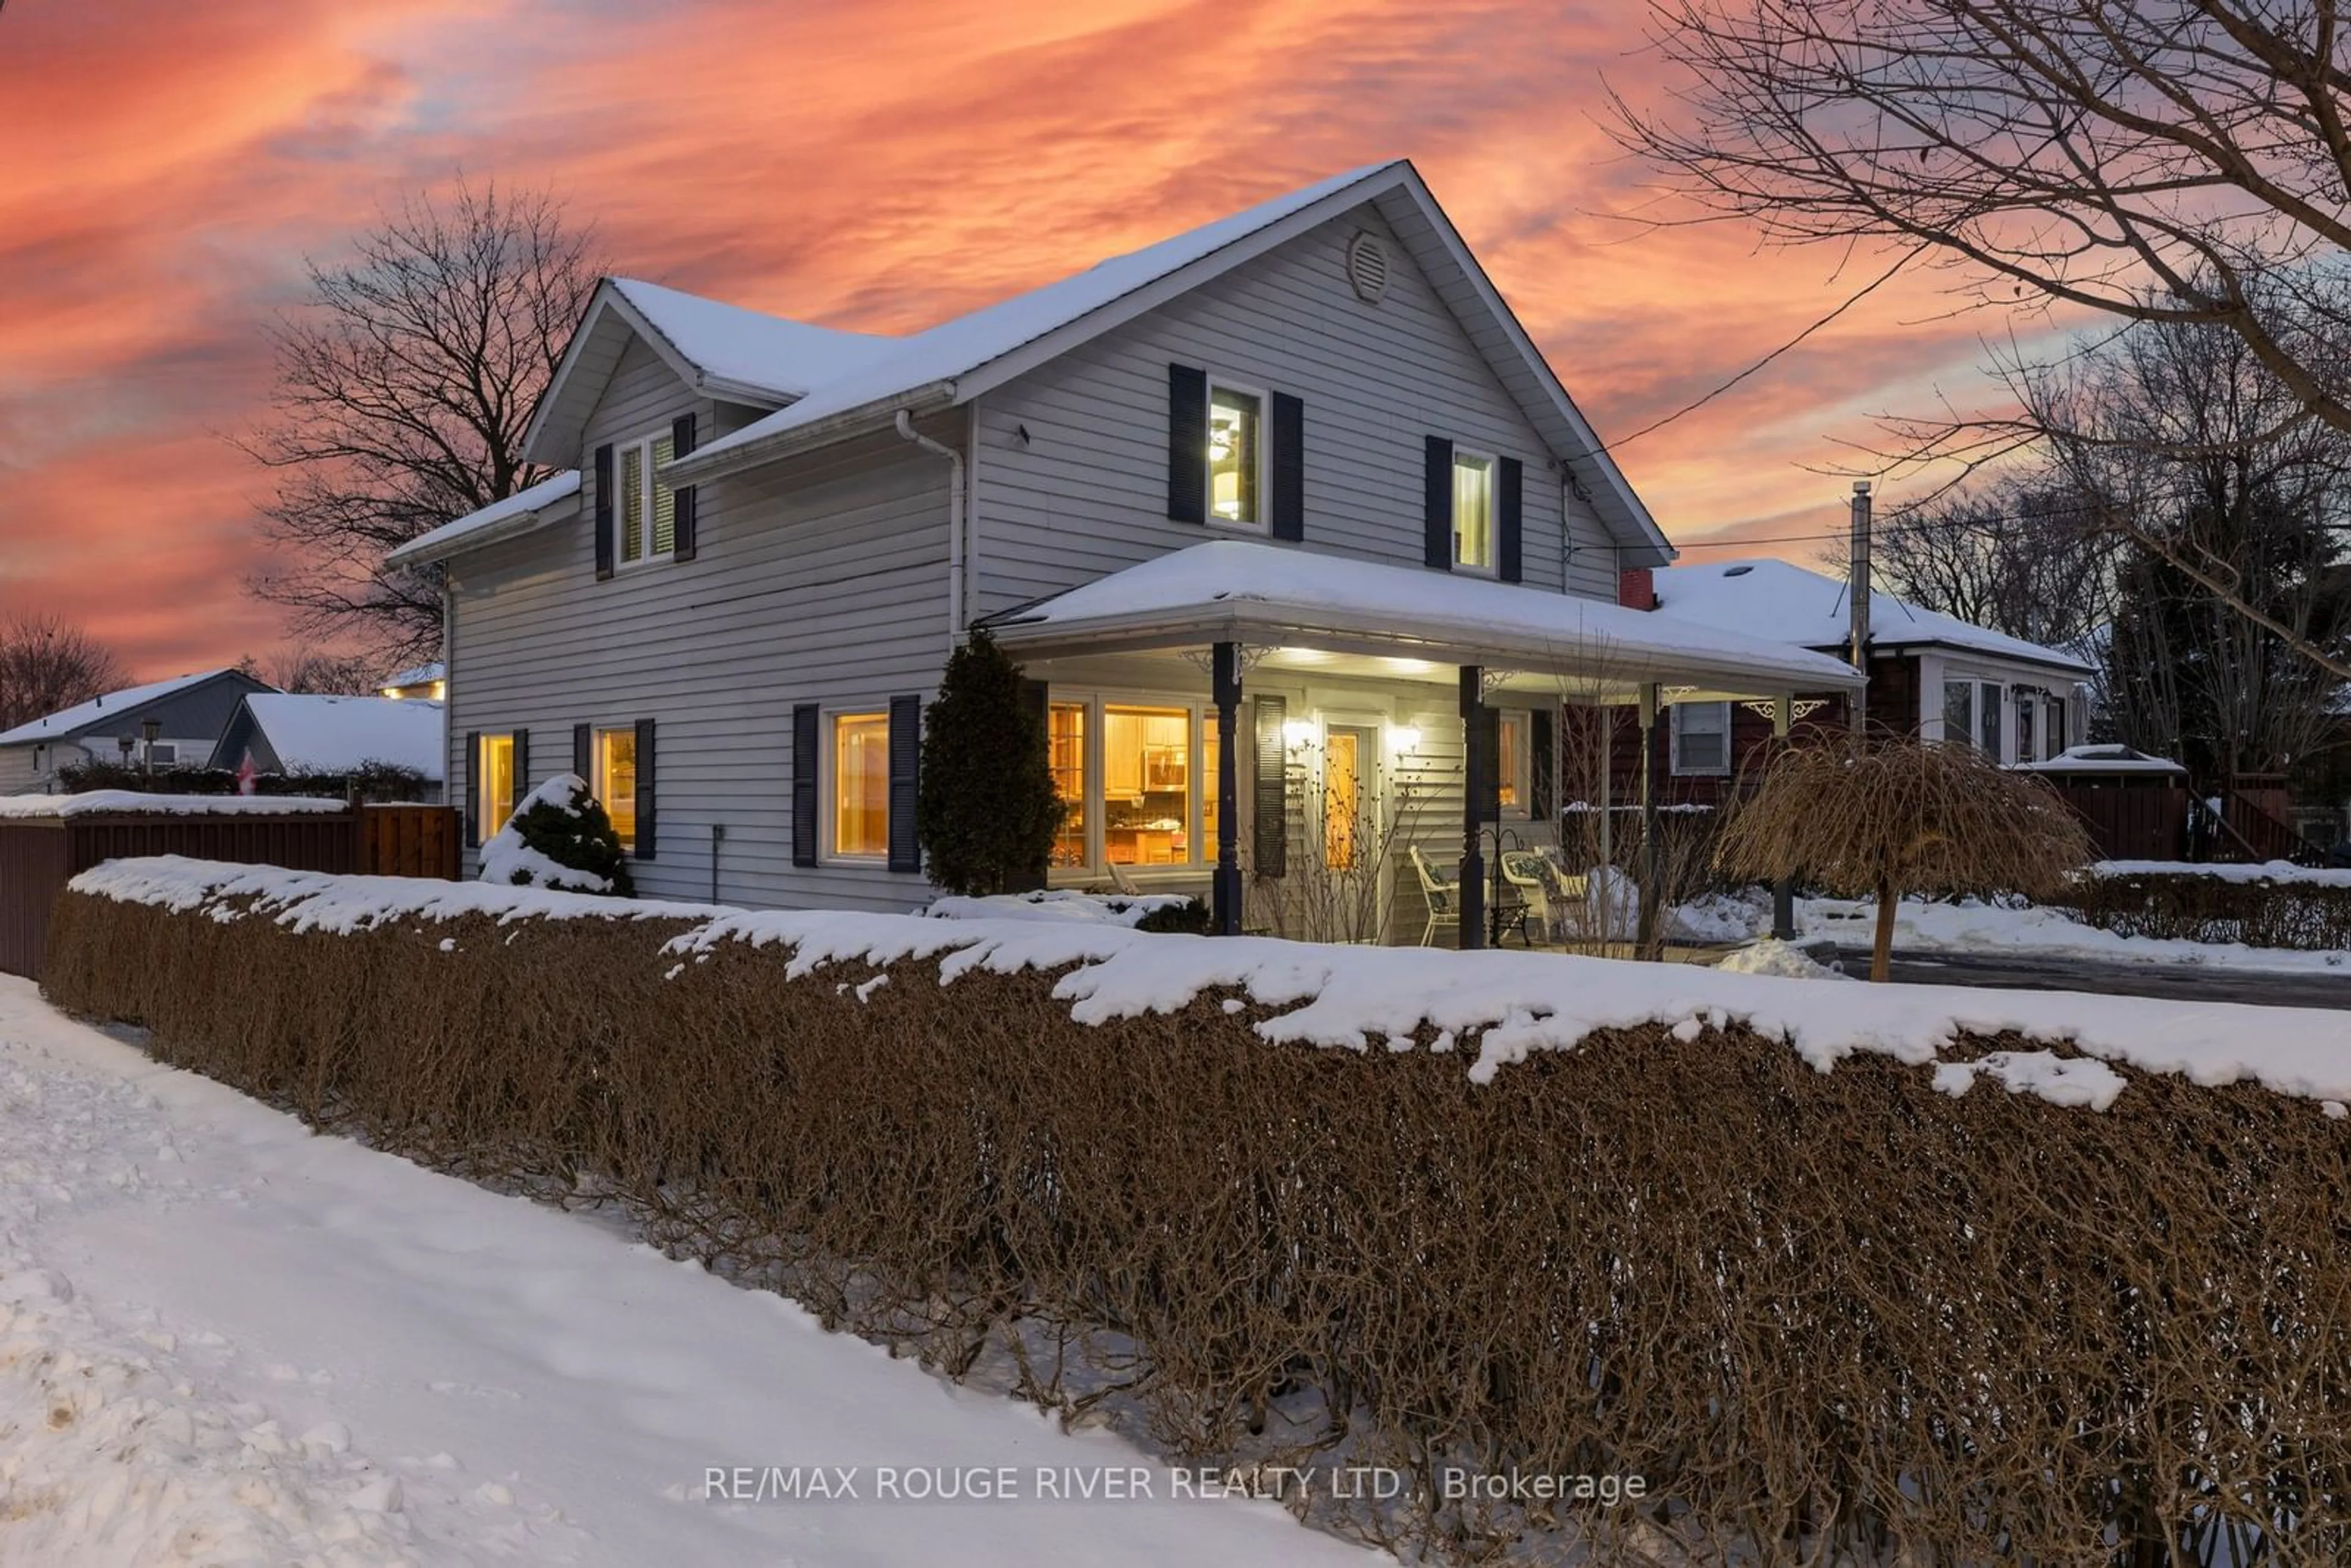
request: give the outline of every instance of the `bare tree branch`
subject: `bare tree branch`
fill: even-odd
[[[52,612],[14,614],[0,622],[0,729],[5,729],[85,702],[130,684],[118,657],[81,628],[67,622]]]

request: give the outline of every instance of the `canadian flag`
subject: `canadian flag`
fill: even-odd
[[[255,793],[257,772],[249,749],[244,756],[235,774],[239,795],[251,796]]]

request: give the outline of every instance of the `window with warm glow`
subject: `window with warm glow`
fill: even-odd
[[[1105,705],[1102,709],[1103,853],[1109,862],[1142,866],[1184,864],[1196,861],[1190,838],[1192,710],[1186,708],[1161,708]]]
[[[475,804],[477,811],[477,838],[485,842],[503,829],[513,813],[515,803],[514,742],[511,734],[482,735],[477,767],[479,799]]]
[[[1505,710],[1499,715],[1497,766],[1499,806],[1504,812],[1521,814],[1527,811],[1531,797],[1530,778],[1530,714],[1521,710]]]
[[[672,555],[675,547],[675,507],[674,491],[658,478],[658,469],[674,456],[673,436],[664,434],[622,446],[616,455],[615,509],[620,560],[626,564]]]
[[[634,850],[637,766],[634,727],[599,729],[594,735],[592,794],[605,807],[623,850]]]
[[[1454,462],[1454,558],[1457,568],[1489,573],[1495,570],[1494,518],[1495,460],[1491,457],[1457,451]]]
[[[1082,703],[1053,703],[1049,708],[1049,738],[1050,764],[1057,794],[1067,807],[1051,852],[1051,865],[1075,867],[1088,863],[1085,805],[1087,794],[1084,764],[1086,708]]]
[[[884,857],[888,852],[889,720],[886,713],[837,714],[832,720],[832,854],[843,857]]]
[[[1237,526],[1257,527],[1263,522],[1260,497],[1262,479],[1262,399],[1256,394],[1219,386],[1211,391],[1208,426],[1208,497],[1210,519]]]

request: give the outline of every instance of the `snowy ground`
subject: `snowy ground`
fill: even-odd
[[[998,1395],[961,1391],[852,1337],[826,1334],[796,1305],[667,1260],[587,1219],[490,1193],[330,1137],[51,1012],[26,982],[0,976],[0,1564],[308,1563],[928,1564],[1365,1563],[1367,1554],[1301,1529],[1270,1502],[1167,1500],[1166,1470],[1108,1434],[1072,1434]],[[859,1500],[741,1502],[709,1497],[710,1469],[753,1466],[755,1488],[769,1467],[852,1467]],[[1010,1468],[1021,1501],[878,1501],[883,1466],[900,1471]],[[1037,1467],[1069,1467],[1072,1478],[1144,1465],[1155,1502],[1037,1500]]]

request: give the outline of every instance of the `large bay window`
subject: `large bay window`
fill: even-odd
[[[620,447],[615,454],[615,518],[620,562],[629,564],[671,556],[675,550],[675,502],[674,491],[658,478],[658,469],[673,459],[673,435],[666,432]]]
[[[1495,570],[1494,506],[1496,462],[1493,457],[1456,449],[1453,463],[1453,518],[1454,564],[1458,570],[1491,574]]]
[[[1669,709],[1670,771],[1678,776],[1724,776],[1730,772],[1731,704],[1726,702],[1676,703]]]
[[[1238,527],[1257,528],[1264,525],[1264,399],[1259,393],[1215,383],[1210,393],[1208,415],[1208,512],[1210,520]]]
[[[831,720],[831,755],[830,819],[831,826],[830,852],[834,858],[883,860],[888,854],[889,719],[886,712],[835,714]]]
[[[1051,850],[1053,870],[1079,873],[1113,864],[1139,869],[1196,869],[1215,863],[1217,817],[1215,795],[1218,752],[1213,707],[1186,699],[1068,693],[1057,688],[1047,711],[1050,758],[1057,791],[1072,805]]]
[[[472,805],[477,814],[475,823],[477,841],[486,842],[502,830],[513,814],[515,804],[515,737],[510,734],[485,734],[478,738],[479,754],[475,761],[478,798]]]
[[[623,850],[633,851],[637,846],[638,765],[635,727],[604,728],[594,731],[591,758],[594,776],[590,782],[593,796],[603,805]]]
[[[1065,812],[1050,854],[1050,864],[1056,868],[1081,866],[1088,862],[1086,766],[1086,704],[1055,702],[1049,706],[1049,741],[1050,765],[1057,795],[1065,804]]]

